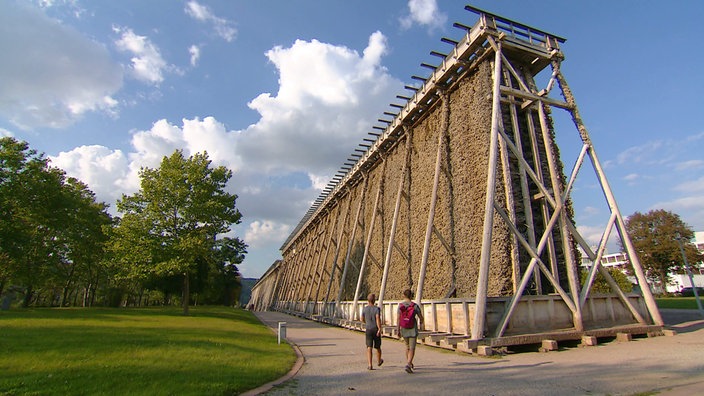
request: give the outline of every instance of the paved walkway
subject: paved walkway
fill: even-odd
[[[279,321],[287,321],[287,339],[300,354],[298,364],[291,373],[274,384],[260,388],[249,394],[282,395],[395,395],[399,394],[548,396],[555,395],[631,395],[643,392],[671,396],[704,394],[704,321],[696,310],[661,310],[667,327],[677,331],[678,335],[647,338],[635,338],[630,342],[613,341],[590,347],[570,347],[546,353],[528,351],[500,356],[484,357],[419,345],[415,360],[415,374],[405,373],[404,342],[389,338],[383,338],[382,345],[384,364],[372,371],[366,369],[366,352],[363,333],[327,325],[276,312],[256,312],[257,317],[275,330]]]

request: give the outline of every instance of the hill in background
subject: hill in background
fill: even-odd
[[[254,278],[242,278],[241,280],[242,288],[239,301],[241,306],[246,307],[246,306],[250,299],[253,286],[260,279]]]

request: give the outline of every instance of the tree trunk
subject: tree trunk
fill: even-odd
[[[87,305],[88,298],[90,291],[91,284],[88,284],[87,287],[85,287],[83,292],[82,307],[86,307]]]
[[[28,307],[31,301],[32,293],[33,295],[33,290],[32,285],[28,285],[26,290],[24,299],[23,304],[24,307]]]
[[[189,316],[189,308],[190,286],[189,277],[188,273],[184,273],[184,283],[182,300],[183,306],[183,315],[187,316],[188,314]]]

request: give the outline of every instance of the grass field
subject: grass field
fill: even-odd
[[[697,303],[694,297],[665,297],[661,298],[656,298],[656,302],[659,308],[674,309],[698,309]],[[704,300],[700,300],[703,304],[704,304]],[[699,297],[702,298],[702,296]]]
[[[0,395],[221,395],[238,394],[280,377],[288,371],[296,359],[294,351],[286,344],[278,344],[276,335],[263,325],[248,311],[223,307],[192,307],[190,316],[183,316],[180,308],[102,309],[86,308],[64,309],[35,309],[0,311]]]

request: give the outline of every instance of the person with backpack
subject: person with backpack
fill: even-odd
[[[379,367],[385,362],[382,358],[381,343],[381,329],[380,308],[375,305],[376,296],[372,292],[367,296],[368,304],[363,308],[362,315],[362,319],[365,323],[365,334],[367,350],[368,370],[373,370],[372,357],[372,348],[377,349],[377,363]]]
[[[404,369],[408,373],[413,373],[414,366],[413,363],[417,341],[419,325],[422,326],[424,321],[422,311],[419,305],[412,301],[413,293],[409,288],[403,291],[404,299],[399,305],[398,312],[398,335],[404,339],[406,346],[406,352],[407,364]]]

